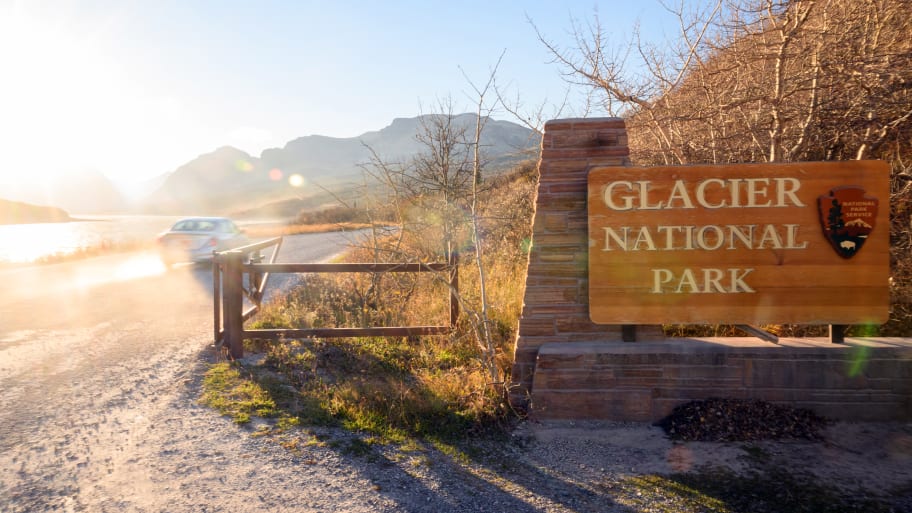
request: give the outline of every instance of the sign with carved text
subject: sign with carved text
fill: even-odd
[[[881,161],[843,161],[839,162],[592,168],[588,180],[589,282],[590,318],[598,324],[702,323],[760,324],[765,323],[838,324],[885,323],[889,308],[889,165]]]

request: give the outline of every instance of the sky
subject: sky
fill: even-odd
[[[229,144],[258,157],[264,148],[283,147],[289,140],[308,135],[352,137],[387,126],[393,119],[438,111],[439,101],[450,98],[456,112],[474,111],[475,101],[469,81],[482,85],[502,54],[496,76],[499,87],[527,108],[544,105],[552,113],[569,98],[560,118],[584,115],[584,89],[570,87],[534,30],[563,47],[571,46],[573,23],[590,23],[596,13],[615,43],[628,40],[637,21],[645,37],[657,39],[674,37],[674,21],[656,0],[632,2],[577,0],[555,1],[356,1],[108,0],[0,0],[0,184],[50,181],[68,173],[99,172],[118,182],[137,182],[167,173],[200,155]],[[494,118],[511,120],[510,114],[502,110]]]

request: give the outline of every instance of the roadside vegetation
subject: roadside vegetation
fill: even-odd
[[[468,435],[498,432],[515,418],[505,399],[503,382],[494,382],[476,337],[479,328],[473,324],[479,310],[477,292],[479,275],[472,259],[462,258],[459,265],[459,301],[463,314],[451,335],[390,338],[373,337],[282,341],[248,341],[246,350],[262,356],[257,366],[240,366],[225,361],[209,371],[205,401],[242,423],[254,416],[279,417],[286,416],[303,425],[334,425],[375,436],[379,440],[401,442],[414,437],[450,443],[465,439]],[[449,321],[449,291],[447,273],[350,273],[306,276],[303,284],[260,312],[250,323],[255,328],[289,327],[293,328],[444,325]],[[536,172],[531,162],[491,179],[485,190],[483,215],[489,250],[484,262],[490,271],[489,328],[496,350],[494,362],[497,376],[509,376],[512,347],[520,310]],[[430,241],[443,239],[440,221],[415,217],[391,233],[383,226],[344,255],[343,261],[444,261],[443,251],[433,249]],[[462,251],[469,251],[465,226],[454,234]],[[274,403],[263,404],[263,397],[273,398]]]
[[[444,103],[419,136],[428,152],[409,162],[385,162],[377,158],[365,166],[364,193],[359,203],[304,215],[297,220],[304,225],[366,227],[368,235],[342,258],[352,262],[445,262],[458,254],[460,319],[450,336],[424,337],[246,341],[249,360],[217,363],[207,374],[204,401],[241,423],[257,423],[257,432],[281,435],[293,426],[331,426],[358,434],[358,447],[369,453],[371,444],[397,444],[404,448],[427,442],[450,454],[486,461],[497,456],[473,454],[470,441],[501,436],[521,415],[505,401],[514,343],[521,308],[537,177],[535,161],[498,173],[488,172],[478,154],[478,134],[453,129],[451,108]],[[827,160],[879,158],[893,165],[891,208],[891,318],[884,326],[855,327],[855,334],[901,336],[912,334],[912,127],[912,23],[903,0],[749,1],[714,3],[700,13],[679,13],[683,35],[667,50],[641,46],[631,52],[605,46],[608,39],[596,23],[575,29],[579,48],[558,48],[539,35],[572,80],[590,86],[593,97],[627,120],[632,160],[640,165]],[[251,326],[288,328],[436,325],[448,322],[446,273],[399,274],[308,275],[304,284],[257,315]],[[760,473],[744,476],[708,469],[672,476],[645,475],[616,483],[606,493],[635,510],[643,500],[657,511],[892,511],[888,504],[862,491],[845,491],[775,467],[759,465]],[[731,326],[666,326],[669,335],[741,335]],[[628,75],[615,55],[640,55],[646,74]],[[781,336],[819,335],[822,328],[767,326]],[[489,113],[485,87],[477,89],[479,114]]]
[[[300,224],[296,222],[285,224],[253,225],[244,227],[244,231],[249,237],[256,238],[269,238],[282,236],[343,231],[354,231],[368,228],[372,225],[365,223],[361,223],[338,221],[340,222],[329,222],[313,224]]]

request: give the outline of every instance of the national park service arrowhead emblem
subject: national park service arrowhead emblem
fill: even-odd
[[[838,255],[846,259],[853,257],[861,248],[874,228],[879,203],[877,198],[867,195],[863,188],[858,186],[845,186],[832,189],[828,195],[820,196],[818,202],[820,220],[824,235]]]

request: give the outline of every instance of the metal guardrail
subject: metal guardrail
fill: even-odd
[[[458,256],[454,254],[448,263],[274,263],[283,239],[280,237],[214,254],[213,267],[214,337],[217,346],[227,346],[232,358],[243,358],[243,340],[247,338],[274,339],[280,338],[386,336],[436,335],[451,333],[459,317],[458,292]],[[439,326],[407,326],[351,328],[273,329],[248,330],[244,328],[244,323],[259,311],[270,273],[341,273],[358,272],[367,273],[404,272],[411,273],[447,271],[448,275],[450,311],[449,325]],[[260,251],[272,246],[276,246],[269,263],[261,263]],[[245,295],[254,305],[247,310],[242,310]],[[248,276],[246,289],[244,275]]]

